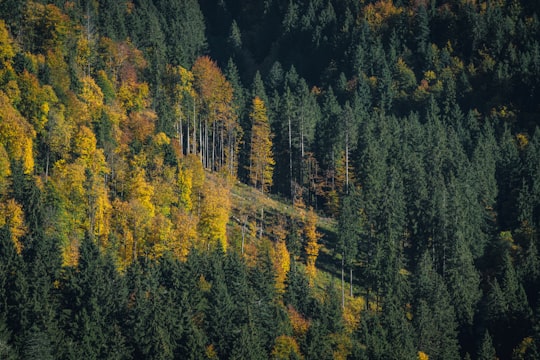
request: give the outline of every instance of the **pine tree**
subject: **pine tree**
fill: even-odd
[[[493,345],[491,337],[488,331],[486,331],[483,338],[480,346],[478,350],[478,355],[477,359],[480,360],[494,360],[497,358],[494,346]]]

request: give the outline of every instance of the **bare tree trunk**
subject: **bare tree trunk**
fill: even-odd
[[[293,186],[293,173],[292,152],[292,131],[291,118],[289,114],[288,119],[288,131],[289,151],[289,163],[290,183],[290,187],[291,199],[294,199]]]
[[[345,163],[346,181],[346,192],[348,195],[349,191],[349,134],[347,130],[346,132],[346,142],[345,147],[346,145],[345,152],[345,159],[346,165]]]
[[[350,296],[352,299],[353,295],[353,268],[351,264],[350,271]]]

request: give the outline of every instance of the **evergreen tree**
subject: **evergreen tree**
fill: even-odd
[[[457,341],[457,324],[453,307],[445,284],[441,276],[435,272],[432,264],[432,260],[426,251],[421,259],[416,273],[414,297],[414,321],[416,329],[417,339],[417,348],[428,355],[432,359],[459,359],[459,345]]]

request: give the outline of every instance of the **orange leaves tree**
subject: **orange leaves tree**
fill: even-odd
[[[205,55],[197,59],[194,64],[192,70],[194,78],[194,87],[198,94],[202,113],[202,120],[199,125],[199,142],[198,147],[204,166],[212,170],[225,170],[232,176],[236,175],[238,143],[241,132],[233,106],[233,89],[215,62]]]
[[[272,184],[273,168],[275,164],[272,152],[272,136],[265,105],[263,100],[256,96],[252,102],[252,111],[249,116],[252,122],[251,137],[251,145],[249,177],[251,182],[255,187],[260,186],[261,191],[265,193]]]

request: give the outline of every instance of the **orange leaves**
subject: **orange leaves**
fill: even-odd
[[[306,334],[308,330],[310,325],[310,321],[305,318],[297,311],[293,307],[289,306],[287,309],[287,311],[295,337],[300,338]]]
[[[127,127],[123,128],[125,137],[124,138],[127,143],[134,140],[138,141],[141,143],[145,143],[148,138],[153,134],[155,127],[155,122],[157,118],[156,113],[151,110],[146,109],[146,110],[139,111],[131,113],[128,118],[126,123]]]
[[[222,115],[228,112],[227,108],[232,101],[233,93],[232,87],[221,72],[216,63],[207,56],[197,58],[192,68],[194,79],[194,86],[200,96],[208,109],[209,114],[222,113]],[[217,116],[219,119],[220,115]]]

